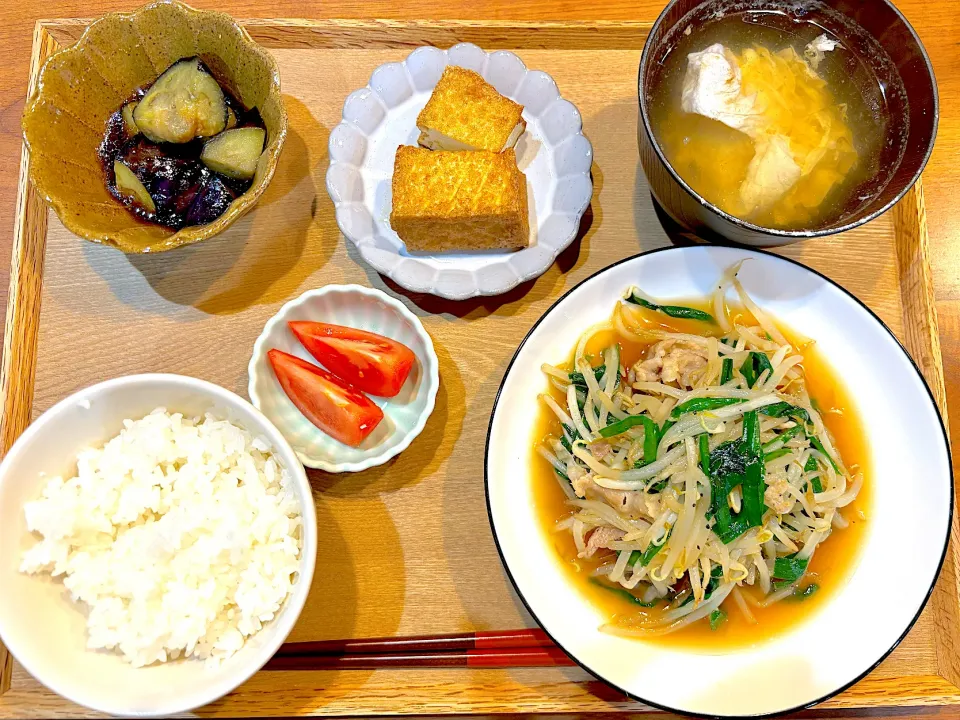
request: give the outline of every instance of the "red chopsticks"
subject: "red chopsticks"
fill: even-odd
[[[282,645],[276,656],[307,655],[339,655],[369,653],[389,653],[486,649],[531,648],[555,648],[554,644],[542,629],[521,629],[520,630],[486,631],[440,635],[334,640],[292,643]]]
[[[406,667],[460,667],[483,668],[548,667],[575,665],[559,648],[516,648],[504,650],[474,650],[447,652],[331,655],[277,655],[268,662],[264,669],[269,670],[323,670],[346,669],[372,669]]]
[[[268,670],[372,669],[392,667],[452,667],[493,668],[571,666],[576,664],[539,629],[489,631],[444,635],[339,640],[293,643],[284,644],[264,668]]]

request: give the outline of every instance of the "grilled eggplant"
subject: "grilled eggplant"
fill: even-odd
[[[108,118],[99,152],[108,189],[133,213],[143,220],[176,229],[213,222],[225,212],[232,202],[251,187],[266,138],[263,119],[256,108],[247,108],[215,79],[206,66],[197,57],[176,62],[152,84],[138,89]]]
[[[123,105],[121,112],[122,119],[123,121],[124,131],[128,137],[132,138],[139,134],[139,129],[134,119],[133,115],[138,103],[136,101]]]
[[[240,180],[249,180],[254,176],[259,158],[262,152],[266,135],[264,129],[257,127],[244,127],[225,131],[205,143],[201,155],[202,162],[209,168],[228,177]]]
[[[132,170],[117,159],[113,165],[116,189],[120,195],[139,206],[148,213],[156,213],[156,206],[154,201],[144,185]]]
[[[210,137],[222,131],[226,126],[228,115],[228,106],[223,92],[216,80],[197,57],[179,61],[166,70],[149,89],[133,111],[133,119],[140,131],[153,142],[186,143],[196,138]]]
[[[234,194],[218,176],[210,174],[205,183],[200,189],[190,207],[186,217],[186,225],[192,225],[207,224],[214,221],[223,214],[235,198]]]

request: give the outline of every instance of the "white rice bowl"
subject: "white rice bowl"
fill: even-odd
[[[122,431],[102,446],[79,452],[75,477],[49,479],[40,498],[23,506],[27,528],[41,539],[22,555],[20,571],[60,576],[73,599],[86,605],[87,648],[119,651],[134,667],[190,656],[216,664],[240,650],[246,641],[276,616],[293,587],[301,560],[301,510],[287,470],[278,462],[268,441],[211,414],[190,418],[158,409],[140,420],[126,420]]]

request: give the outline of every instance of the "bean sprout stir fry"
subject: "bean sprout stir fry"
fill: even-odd
[[[563,431],[548,437],[536,450],[551,466],[573,512],[556,526],[559,531],[571,533],[581,559],[601,553],[610,558],[596,569],[592,580],[644,607],[635,616],[604,625],[604,630],[629,637],[668,633],[704,619],[715,629],[727,616],[721,605],[727,599],[752,622],[751,607],[809,595],[818,588],[803,579],[815,550],[834,530],[848,526],[842,510],[857,497],[864,478],[845,467],[806,385],[801,354],[747,294],[737,278],[739,264],[728,269],[712,295],[712,313],[684,306],[662,305],[632,287],[616,308],[611,321],[590,327],[579,339],[572,367],[542,366],[557,392],[540,396],[559,421]],[[585,350],[595,334],[610,334],[646,346],[643,357],[630,367],[623,366],[619,341],[592,359]],[[703,334],[673,332],[649,326],[642,317],[653,312],[703,325]],[[745,312],[733,318],[725,299],[732,286]],[[760,588],[763,599],[739,591],[746,585]],[[749,326],[736,322],[750,316]]]

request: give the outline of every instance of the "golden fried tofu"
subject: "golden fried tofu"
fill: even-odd
[[[503,153],[486,151],[432,151],[416,147],[400,146],[396,155],[393,179],[391,225],[411,251],[434,252],[524,248],[529,244],[528,203],[525,175],[517,168],[515,153],[511,148]]]
[[[419,144],[433,150],[483,150],[500,152],[513,147],[524,131],[526,124],[522,117],[523,106],[501,95],[476,72],[455,66],[447,66],[426,105],[417,117],[417,126],[421,133],[418,140]]]

